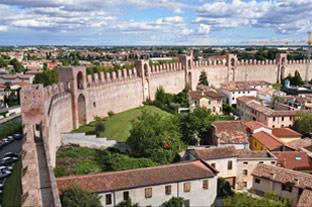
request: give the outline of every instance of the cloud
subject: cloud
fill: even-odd
[[[3,25],[0,25],[0,32],[6,32],[8,29],[8,27]]]
[[[260,1],[250,0],[248,1],[234,0],[228,1],[213,1],[210,3],[206,3],[196,9],[196,17],[193,22],[201,27],[204,25],[209,25],[212,30],[219,30],[229,28],[237,28],[243,26],[247,26],[267,28],[272,28],[281,33],[294,33],[308,31],[311,27],[312,16],[311,15],[312,7],[311,0],[294,0]]]

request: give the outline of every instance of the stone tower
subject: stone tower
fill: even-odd
[[[149,61],[147,60],[138,60],[135,65],[137,72],[138,76],[141,77],[142,81],[143,93],[143,97],[144,101],[151,99],[150,90],[150,84],[149,86],[150,80],[150,70]]]
[[[285,77],[285,69],[287,62],[287,54],[285,53],[282,53],[278,54],[276,58],[277,68],[277,83],[282,83],[282,81]]]
[[[67,91],[71,92],[72,96],[73,119],[74,127],[74,128],[78,128],[79,126],[88,122],[89,121],[89,117],[87,117],[88,104],[87,83],[87,78],[86,69],[83,67],[77,67],[71,68],[73,67],[69,68],[63,68],[59,69],[59,78],[61,82],[63,82]]]
[[[192,77],[193,77],[192,73],[193,63],[193,53],[192,50],[190,55],[181,55],[179,56],[179,60],[181,63],[182,64],[182,68],[185,72],[185,83],[186,87],[191,88],[189,89],[195,90],[193,83]]]
[[[228,77],[227,80],[228,82],[233,81],[235,81],[235,71],[238,59],[236,55],[234,54],[227,54],[226,60],[226,64],[228,68],[227,77]]]

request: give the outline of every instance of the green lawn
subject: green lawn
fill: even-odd
[[[5,138],[8,136],[18,132],[20,133],[22,129],[21,118],[19,117],[14,119],[13,119],[1,125],[0,126],[0,139]]]
[[[160,113],[165,115],[169,115],[170,114],[156,107],[152,106],[144,106],[137,108],[133,109],[123,112],[119,113],[107,118],[105,122],[104,120],[105,129],[104,131],[99,133],[100,138],[101,137],[105,137],[111,139],[113,139],[119,141],[126,141],[130,134],[130,130],[132,129],[132,124],[131,122],[141,115],[142,111],[146,111],[154,113]],[[75,132],[85,132],[88,134],[94,134],[95,128],[95,123],[94,121],[90,123],[82,126],[74,131]]]
[[[11,175],[7,178],[4,189],[3,190],[3,194],[1,198],[1,202],[3,207],[17,207],[21,206],[21,160],[19,160],[15,165],[14,169]]]

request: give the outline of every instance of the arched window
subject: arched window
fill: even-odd
[[[190,70],[191,66],[191,60],[189,58],[188,63],[188,67]]]
[[[232,57],[230,63],[231,61],[231,66],[234,67],[235,65],[235,59],[233,58]]]
[[[83,76],[82,72],[78,72],[77,77],[77,85],[78,89],[84,89]]]

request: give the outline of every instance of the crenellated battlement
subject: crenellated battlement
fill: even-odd
[[[61,82],[56,84],[54,84],[46,87],[45,86],[43,90],[44,90],[45,99],[48,99],[58,94],[62,93],[66,91],[66,89],[64,85],[65,84]]]

